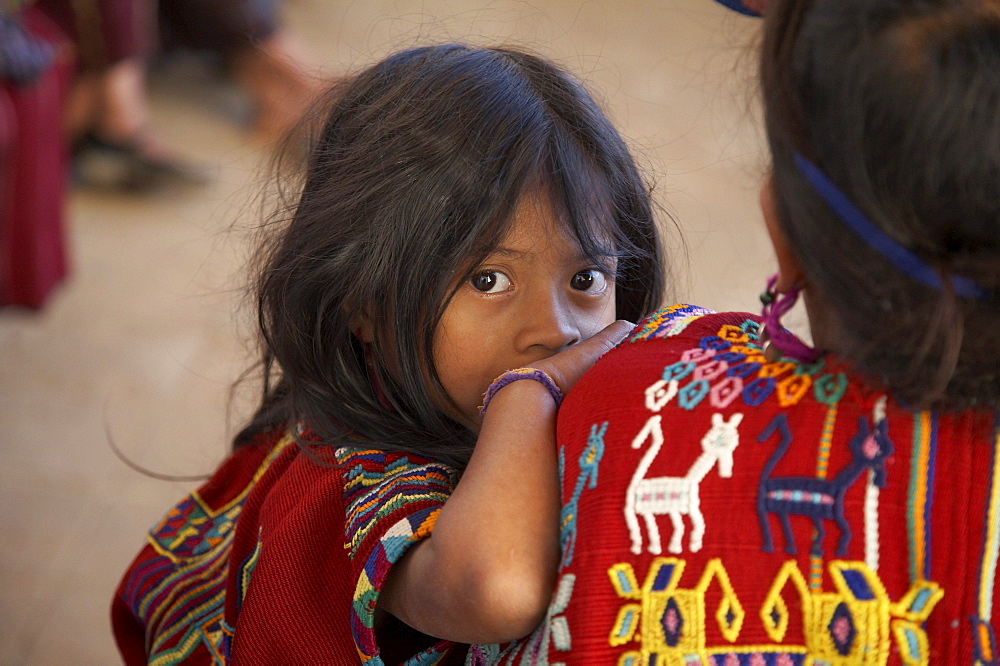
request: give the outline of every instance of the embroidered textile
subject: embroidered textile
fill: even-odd
[[[438,512],[457,480],[453,470],[432,461],[407,454],[348,448],[331,449],[297,443],[291,434],[279,433],[236,451],[208,482],[181,502],[150,532],[148,543],[123,577],[112,607],[114,631],[125,663],[175,664],[282,663],[383,665],[374,633],[374,608],[385,576],[410,545],[429,534]],[[462,651],[443,641],[405,661],[409,666],[425,666],[455,661]]]
[[[844,364],[829,356],[808,365],[784,359],[768,363],[758,343],[759,319],[743,313],[712,313],[689,306],[672,306],[641,322],[626,342],[604,356],[567,395],[558,419],[563,495],[563,556],[558,579],[564,582],[545,623],[527,642],[500,654],[490,663],[748,666],[998,663],[996,565],[1000,550],[1000,429],[993,412],[936,413],[907,411],[885,395],[866,387]]]

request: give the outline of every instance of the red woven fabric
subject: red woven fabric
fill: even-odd
[[[676,306],[645,322],[633,339],[605,356],[568,394],[559,415],[558,439],[563,459],[563,556],[559,590],[544,626],[532,638],[552,663],[581,664],[787,665],[796,664],[941,664],[996,663],[997,597],[992,574],[997,562],[998,534],[997,422],[993,413],[934,414],[910,412],[863,385],[832,357],[809,369],[793,363],[766,363],[756,345],[756,318],[740,312],[701,316],[694,309]],[[814,541],[818,526],[826,535]]]
[[[124,59],[144,54],[150,49],[155,18],[150,14],[148,5],[138,0],[45,0],[35,0],[36,4],[61,27],[74,43],[77,53],[77,66],[84,70],[101,70]]]
[[[36,7],[27,7],[21,17],[24,27],[31,33],[60,50],[52,65],[40,74],[38,79],[25,86],[0,79],[0,306],[19,305],[39,309],[68,273],[68,266],[64,228],[64,184],[68,154],[60,133],[63,103],[68,92],[74,63],[66,54],[67,38],[47,15]]]
[[[436,514],[455,482],[453,471],[430,461],[401,453],[325,447],[301,448],[290,434],[278,433],[236,451],[209,482],[178,505],[151,531],[148,542],[123,578],[113,602],[112,615],[116,638],[126,663],[159,663],[338,664],[381,663],[373,626],[374,607],[384,578],[409,546],[428,534]],[[441,664],[458,657],[451,644],[441,643],[406,663]]]

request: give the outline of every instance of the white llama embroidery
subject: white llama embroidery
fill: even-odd
[[[706,526],[700,508],[699,483],[718,462],[720,478],[732,477],[733,453],[739,442],[737,427],[744,416],[740,413],[734,414],[727,423],[719,413],[712,415],[712,426],[701,440],[702,452],[684,477],[670,477],[644,478],[664,442],[660,415],[652,416],[632,442],[632,449],[639,449],[647,439],[653,440],[640,462],[627,489],[625,516],[632,542],[631,552],[638,554],[642,552],[642,537],[638,520],[639,515],[644,519],[649,540],[648,552],[659,555],[662,551],[656,515],[669,515],[673,526],[673,533],[667,550],[672,553],[681,553],[685,527],[681,516],[689,514],[692,525],[689,547],[692,553],[701,550]]]

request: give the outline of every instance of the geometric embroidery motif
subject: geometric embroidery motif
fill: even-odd
[[[242,509],[242,503],[234,503],[224,508],[219,512],[213,512],[203,504],[197,493],[191,493],[187,498],[172,508],[159,524],[150,531],[149,536],[150,542],[159,553],[175,562],[197,556],[213,550],[223,542],[233,527]]]
[[[810,588],[794,560],[786,562],[779,571],[759,612],[765,629],[773,641],[782,642],[789,620],[788,600],[784,597],[789,586],[798,597],[808,654],[825,659],[830,663],[857,664],[885,664],[888,658],[891,643],[894,639],[905,664],[928,664],[926,635],[921,626],[944,594],[937,584],[923,580],[913,583],[905,595],[896,602],[890,600],[877,574],[861,561],[829,561],[827,568],[837,591],[826,592]]]
[[[639,645],[620,654],[618,666],[657,664],[684,666],[742,664],[875,666],[887,663],[893,640],[906,664],[928,665],[927,639],[922,626],[944,593],[934,582],[917,581],[897,603],[890,600],[878,576],[862,562],[830,561],[827,568],[836,590],[828,592],[810,589],[795,560],[782,565],[758,614],[774,645],[735,646],[747,617],[720,559],[710,560],[693,588],[679,587],[686,563],[682,559],[657,557],[650,566],[644,582],[640,585],[630,563],[614,564],[607,573],[618,596],[626,601],[620,608],[608,639],[611,646]],[[793,606],[799,609],[805,644],[783,644]],[[728,645],[706,646],[706,623],[711,616]],[[706,608],[706,593],[714,582],[722,592],[718,608]]]
[[[669,385],[670,395],[661,401],[663,405],[676,397],[678,406],[691,411],[707,398],[715,409],[723,409],[740,397],[747,406],[758,406],[774,395],[781,406],[793,406],[811,392],[817,401],[832,405],[840,399],[849,383],[843,373],[824,372],[825,362],[822,358],[812,364],[803,364],[787,359],[768,363],[758,342],[760,325],[750,318],[738,325],[723,325],[715,335],[702,337],[696,348],[685,350],[677,362],[665,367],[661,379],[665,388]],[[698,316],[689,316],[672,319],[668,316],[646,324],[630,341],[662,337],[675,334]]]
[[[685,589],[678,586],[687,562],[674,557],[657,557],[651,565],[641,586],[630,563],[614,564],[608,572],[611,583],[619,597],[628,601],[620,609],[608,639],[611,646],[619,646],[638,641],[641,649],[627,651],[620,656],[618,664],[710,664],[715,662],[701,659],[710,655],[704,644],[706,618],[713,616],[724,638],[731,642],[737,639],[746,615],[732,587],[727,573],[719,559],[710,560],[694,588]],[[706,593],[714,582],[723,592],[717,609],[706,608]],[[726,646],[721,654],[729,653],[732,649]]]
[[[232,629],[223,622],[229,561],[235,524],[250,490],[275,460],[294,440],[287,433],[266,456],[255,472],[253,482],[227,504],[213,511],[195,491],[173,508],[147,536],[147,540],[159,556],[134,573],[125,589],[123,598],[133,612],[152,633],[147,650],[149,663],[163,665],[184,663],[198,647],[205,647],[217,664],[227,662]],[[149,581],[157,582],[147,589]]]

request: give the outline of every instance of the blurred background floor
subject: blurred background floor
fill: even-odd
[[[241,125],[240,92],[184,61],[166,65],[151,78],[154,120],[176,152],[212,167],[212,182],[207,187],[140,197],[73,191],[69,204],[70,278],[40,313],[0,309],[0,664],[113,664],[119,661],[109,630],[108,606],[120,574],[142,544],[145,531],[196,482],[160,481],[132,470],[115,457],[110,439],[135,463],[160,474],[187,476],[208,473],[226,454],[230,437],[249,411],[245,395],[230,402],[229,386],[249,362],[247,312],[240,307],[246,231],[261,214],[255,203],[269,150]],[[758,310],[757,295],[773,265],[757,207],[757,187],[764,170],[752,64],[758,22],[726,11],[709,0],[617,0],[613,2],[481,0],[364,1],[290,0],[284,8],[286,22],[300,37],[323,77],[350,72],[400,48],[439,41],[518,44],[554,58],[590,82],[656,182],[658,201],[683,230],[686,247],[668,230],[676,268],[671,297],[717,309]]]

